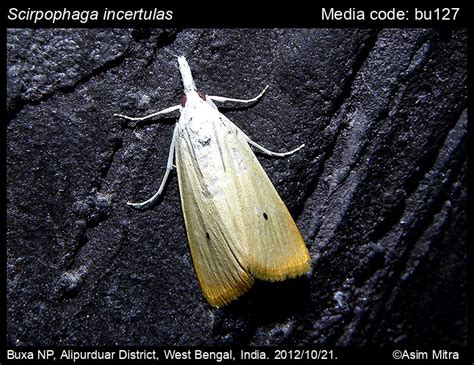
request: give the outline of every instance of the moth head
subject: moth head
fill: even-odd
[[[196,91],[196,89],[189,65],[186,60],[184,56],[180,56],[179,58],[178,56],[178,62],[179,68],[181,75],[184,89],[185,93],[190,93],[188,92]]]

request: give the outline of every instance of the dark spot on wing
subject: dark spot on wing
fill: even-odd
[[[268,220],[268,216],[266,212],[264,212],[263,215],[264,219],[267,220]]]
[[[185,106],[187,99],[186,95],[183,95],[180,100],[180,103],[182,107],[186,107]]]
[[[210,240],[210,236],[208,232],[206,232],[206,239],[209,240]]]

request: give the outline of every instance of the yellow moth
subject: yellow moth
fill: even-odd
[[[250,145],[271,156],[287,156],[301,149],[304,145],[286,153],[277,153],[266,149],[252,140],[217,109],[214,102],[253,103],[261,97],[268,86],[255,98],[247,100],[205,95],[196,89],[188,63],[184,57],[177,57],[185,94],[180,104],[143,117],[131,117],[120,114],[114,115],[132,120],[142,120],[179,110],[181,115],[174,129],[165,176],[157,192],[144,203],[127,203],[138,208],[152,203],[160,195],[170,172],[174,168],[173,159],[177,170],[181,202],[189,244],[196,274],[205,297],[212,306],[219,307],[229,303],[243,294],[251,287],[255,278],[276,281],[299,276],[309,271],[311,267],[309,253],[295,223],[277,192],[252,151]]]

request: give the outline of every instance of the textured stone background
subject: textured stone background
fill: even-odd
[[[9,345],[175,345],[198,344],[441,345],[466,343],[467,147],[467,32],[414,29],[353,30],[289,29],[264,30],[244,29],[154,30],[20,29],[8,31],[7,224],[8,233],[7,332]],[[127,123],[112,116],[115,111],[139,116],[177,103],[183,91],[174,53],[187,56],[199,87],[209,94],[253,98],[267,83],[271,87],[258,104],[244,108],[220,109],[255,140],[274,150],[291,149],[304,141],[308,147],[285,160],[258,156],[298,224],[313,258],[313,272],[306,277],[275,284],[258,282],[247,296],[223,309],[212,309],[203,298],[193,270],[181,215],[176,174],[172,174],[161,202],[144,211],[132,209],[124,203],[143,200],[155,192],[163,175],[175,117],[171,116],[156,123]]]

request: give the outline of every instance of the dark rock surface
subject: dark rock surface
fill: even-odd
[[[272,345],[442,345],[466,343],[467,237],[467,32],[416,29],[350,30],[291,29],[263,30],[154,30],[20,29],[8,31],[7,224],[7,336],[9,345],[172,345],[201,344]],[[159,203],[143,211],[127,207],[126,201],[143,201],[156,191],[164,172],[175,117],[162,118],[159,122],[129,123],[111,116],[116,112],[140,116],[178,103],[182,90],[175,54],[186,55],[198,86],[208,94],[247,98],[255,95],[267,84],[271,85],[266,95],[255,106],[220,109],[257,142],[274,150],[288,150],[304,142],[308,146],[290,158],[278,159],[258,156],[299,226],[313,258],[313,272],[306,277],[279,283],[257,282],[249,294],[224,309],[213,309],[206,303],[196,280],[185,234],[175,171]]]

